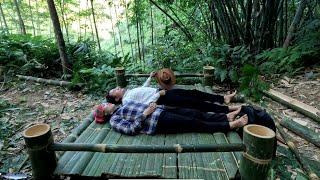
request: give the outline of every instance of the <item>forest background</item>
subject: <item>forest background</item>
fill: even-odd
[[[0,0],[1,25],[0,32],[0,67],[2,75],[9,75],[21,74],[54,79],[59,78],[66,74],[72,74],[71,79],[73,83],[86,83],[88,91],[103,92],[107,88],[115,86],[113,67],[124,66],[128,73],[148,72],[164,67],[169,67],[178,72],[202,72],[203,65],[214,65],[216,82],[232,87],[239,87],[245,95],[253,96],[259,99],[259,91],[267,88],[272,79],[285,75],[293,75],[312,66],[319,65],[320,39],[319,0],[220,0],[216,1],[170,0],[32,0]]]

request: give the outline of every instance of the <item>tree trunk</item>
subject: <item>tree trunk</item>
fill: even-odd
[[[299,23],[302,17],[303,13],[304,10],[308,2],[308,0],[301,0],[300,4],[297,10],[293,20],[289,28],[287,36],[283,45],[284,48],[287,48],[289,46],[290,42],[292,39]]]
[[[91,1],[91,10],[93,18],[94,24],[95,29],[96,33],[97,42],[99,50],[101,53],[101,48],[100,44],[98,31],[96,23],[95,14],[94,13],[93,0],[89,0]]]
[[[36,33],[35,30],[34,21],[32,9],[31,4],[31,0],[29,0],[28,3],[29,3],[29,7],[31,19],[33,30],[33,36],[37,35],[34,33]]]
[[[57,43],[61,60],[62,65],[63,75],[66,75],[68,72],[68,68],[67,70],[68,65],[67,63],[68,61],[66,52],[65,43],[61,29],[59,20],[58,15],[56,10],[55,5],[53,0],[47,0],[49,11],[53,25],[54,30]]]
[[[117,42],[116,35],[113,24],[113,17],[112,16],[113,14],[111,10],[111,3],[109,3],[109,8],[108,6],[109,10],[110,16],[111,25],[113,34],[114,46],[116,58],[118,56],[117,47]]]
[[[138,3],[137,5],[138,1],[139,0],[136,0],[134,1],[135,5],[134,9],[136,18],[136,33],[138,48],[137,46],[138,52],[138,56],[139,54],[138,58],[141,62],[142,59],[140,44],[140,39],[139,28],[140,30],[139,25],[140,25],[139,20],[139,15],[137,9]]]
[[[183,28],[180,23],[179,23],[171,16],[163,9],[154,1],[152,0],[148,0],[153,4],[162,12],[170,19],[175,23],[175,26],[176,24],[178,28],[185,34],[188,39],[188,40],[193,41],[193,37],[192,36],[187,30],[188,29]]]
[[[14,0],[14,2],[16,9],[19,20],[20,29],[22,34],[25,35],[26,35],[26,31],[24,23],[21,15],[19,6],[17,0]]]
[[[89,22],[91,31],[91,35],[93,42],[95,38],[94,37],[94,31],[92,25],[91,17],[89,15]],[[89,0],[87,0],[87,10],[89,5]]]
[[[78,38],[81,42],[81,0],[79,0],[79,2],[78,0],[79,5],[78,9],[79,7],[78,12],[78,17],[79,31]]]
[[[117,29],[118,29],[119,41],[122,53],[122,57],[124,57],[125,56],[122,43],[121,33],[118,23],[116,23]],[[117,22],[118,20],[118,16],[116,3],[115,5],[113,1],[112,2],[114,7],[116,19]]]
[[[9,35],[9,30],[5,17],[2,7],[2,5],[0,2],[0,11],[3,21],[3,22],[5,26],[6,31]]]
[[[150,4],[150,14],[151,28],[151,41],[152,47],[155,45],[154,44],[154,24],[153,15],[153,11],[152,4]],[[154,51],[153,48],[152,49],[152,52],[154,58],[155,53],[154,55]]]
[[[39,13],[37,15],[37,22],[36,20],[37,26],[37,35],[40,35],[41,34],[40,27],[40,23],[41,25],[39,18]],[[36,12],[39,12],[39,10],[38,0],[35,0],[36,6]]]
[[[65,3],[64,0],[63,0],[61,1],[60,2],[60,7],[62,20],[63,24],[66,34],[67,41],[70,42],[69,39],[68,27],[66,21],[67,17],[66,19],[66,15],[64,11],[65,7],[64,8]]]
[[[126,18],[127,28],[129,40],[130,45],[131,49],[131,53],[132,59],[133,57],[136,61],[136,58],[134,58],[134,51],[133,49],[131,36],[129,22],[128,18],[129,20],[128,14],[127,1],[125,0],[125,6]]]

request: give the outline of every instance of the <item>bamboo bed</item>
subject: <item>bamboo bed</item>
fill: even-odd
[[[64,153],[59,159],[54,175],[69,175],[89,177],[114,177],[147,178],[180,178],[203,179],[234,179],[238,170],[240,157],[240,152],[216,152],[194,153],[167,153],[143,154],[133,153],[129,154],[111,153],[77,152],[68,151]],[[208,134],[210,133],[194,133],[172,134],[163,134],[152,136],[145,135],[131,136],[123,135],[112,130],[108,123],[103,125],[97,124],[93,121],[93,117],[91,113],[83,122],[64,142],[86,143],[101,144],[138,145],[162,145],[185,144],[208,144],[231,143],[243,143],[237,132],[229,132],[228,134],[220,133]],[[210,89],[197,84],[194,88],[211,93]],[[193,86],[182,86],[178,87],[189,89]]]
[[[24,131],[24,136],[28,150],[33,170],[33,175],[36,179],[40,179],[53,177],[58,179],[62,176],[69,176],[78,179],[97,179],[120,178],[155,178],[188,179],[237,179],[241,176],[250,177],[244,179],[250,179],[260,177],[267,178],[266,172],[269,168],[272,157],[272,153],[266,153],[264,146],[269,146],[273,147],[275,134],[272,130],[258,125],[249,125],[244,128],[244,132],[250,132],[244,134],[244,140],[241,139],[237,132],[219,133],[190,133],[147,135],[142,134],[135,136],[131,136],[123,135],[111,129],[109,124],[99,124],[95,123],[92,113],[82,121],[78,127],[73,130],[69,136],[60,143],[54,143],[49,124],[43,124],[36,127],[32,127]],[[194,85],[179,85],[178,88],[189,89],[195,89],[209,93],[213,93],[210,87],[198,84]],[[273,133],[272,137],[262,135],[253,133],[249,128],[256,128]],[[33,128],[39,128],[43,131],[33,133]],[[125,78],[117,78],[117,84],[120,84]],[[212,83],[212,81],[207,79],[203,82]],[[204,75],[204,79],[213,77]],[[259,144],[259,148],[255,147],[255,144]],[[243,165],[239,164],[241,159]],[[125,73],[120,73],[123,77]],[[252,168],[255,169],[253,173]]]

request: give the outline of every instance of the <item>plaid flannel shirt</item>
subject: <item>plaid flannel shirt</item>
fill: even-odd
[[[118,109],[112,116],[110,120],[110,124],[112,128],[121,133],[129,135],[133,135],[141,133],[150,134],[154,134],[156,130],[156,126],[160,115],[163,110],[161,108],[157,107],[155,111],[150,115],[146,117],[143,115],[143,111],[148,107],[148,105],[132,101],[128,101],[128,102]]]

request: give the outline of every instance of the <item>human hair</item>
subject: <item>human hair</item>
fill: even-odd
[[[109,114],[105,115],[105,119],[104,117],[105,121],[110,121],[111,117],[113,113],[111,114]]]
[[[111,96],[110,93],[111,89],[110,88],[107,92],[106,97],[105,97],[107,102],[114,104],[120,104],[121,102],[120,101],[116,101],[115,98],[116,97]]]

